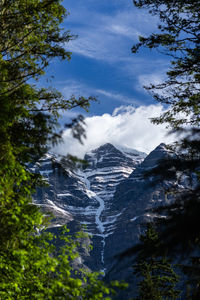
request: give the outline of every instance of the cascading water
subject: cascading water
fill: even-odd
[[[95,192],[91,191],[90,182],[87,177],[85,173],[84,176],[84,180],[86,188],[86,192],[88,196],[93,198],[97,200],[99,204],[99,206],[96,211],[95,214],[95,220],[97,228],[98,228],[99,234],[102,238],[102,243],[101,258],[101,262],[103,266],[102,272],[105,273],[104,262],[104,257],[105,241],[105,237],[104,233],[105,229],[102,221],[101,220],[101,215],[105,208],[105,203],[103,199],[98,196],[97,195]]]

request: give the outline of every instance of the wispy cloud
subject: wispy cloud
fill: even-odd
[[[137,41],[139,34],[145,35],[149,33],[151,29],[155,28],[156,20],[145,11],[139,11],[131,4],[120,6],[120,2],[118,5],[118,9],[114,10],[112,12],[98,11],[98,4],[95,0],[95,10],[90,1],[86,0],[85,6],[81,5],[79,0],[73,11],[73,4],[69,2],[69,8],[72,4],[72,12],[68,22],[71,22],[72,28],[79,36],[76,40],[66,46],[74,53],[94,59],[112,63],[118,61],[124,60],[124,59],[130,51],[132,43]],[[124,8],[120,11],[119,8]]]
[[[135,105],[140,105],[141,103],[137,100],[135,98],[131,98],[126,96],[119,93],[109,92],[111,91],[99,90],[101,89],[95,91],[98,92],[96,93],[103,95],[112,99],[114,99],[123,103]]]
[[[81,96],[87,97],[89,96],[93,96],[101,99],[102,97],[111,99],[121,103],[134,105],[137,106],[142,105],[140,104],[142,103],[133,97],[127,97],[127,96],[115,91],[111,90],[105,90],[92,87],[82,82],[74,80],[67,80],[61,83],[64,85],[64,86],[62,90],[63,95],[68,99],[71,95],[75,95],[76,97]]]
[[[136,36],[141,35],[141,33],[133,28],[129,26],[116,24],[113,24],[109,26],[106,29],[107,31],[117,35],[121,35],[125,37],[132,38]]]
[[[163,78],[168,64],[168,60],[162,56],[154,56],[153,60],[149,52],[145,50],[135,56],[131,52],[131,48],[138,40],[138,35],[142,35],[146,36],[155,31],[157,20],[155,17],[150,16],[146,10],[139,10],[133,7],[132,0],[96,0],[75,0],[64,0],[65,5],[71,12],[65,23],[67,29],[71,28],[72,33],[78,34],[78,38],[65,46],[75,54],[74,61],[78,56],[78,61],[81,65],[72,64],[75,68],[72,73],[72,80],[64,81],[62,84],[63,89],[62,91],[65,97],[69,97],[73,94],[76,96],[97,96],[103,103],[103,110],[109,107],[109,113],[113,108],[124,104],[138,106],[145,102],[152,103],[153,99],[144,93],[143,86],[152,82],[157,84]],[[101,113],[96,110],[97,115]],[[142,100],[138,102],[137,98]]]
[[[87,0],[84,6],[79,0],[69,19],[71,20],[72,28],[78,35],[78,38],[67,45],[72,52],[89,59],[100,61],[106,64],[112,65],[115,69],[121,72],[123,78],[132,78],[133,83],[132,84],[133,90],[141,91],[145,92],[143,86],[151,83],[159,82],[164,76],[166,70],[169,63],[168,58],[158,56],[153,59],[150,59],[150,54],[136,55],[131,54],[131,48],[133,44],[138,42],[138,36],[141,35],[146,36],[155,31],[157,22],[156,18],[149,15],[148,11],[135,9],[131,1],[128,1],[126,6],[123,1],[118,1],[112,0],[112,4],[116,4],[117,9],[108,13],[97,9],[101,1],[94,2]],[[120,99],[120,96],[113,92],[113,99]],[[132,102],[124,97],[123,102],[128,104]],[[103,91],[98,90],[103,96]],[[109,98],[108,91],[105,91]]]
[[[73,95],[77,96],[75,97],[82,96],[86,97],[90,95],[91,95],[91,92],[93,95],[94,89],[88,86],[82,82],[81,81],[73,80],[66,80],[62,82],[62,86],[63,86],[62,90],[62,94],[67,98],[68,98]]]

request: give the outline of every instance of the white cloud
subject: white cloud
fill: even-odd
[[[63,135],[64,143],[54,149],[57,153],[64,154],[70,153],[79,157],[83,157],[86,152],[108,142],[135,149],[146,152],[147,153],[154,149],[156,146],[162,142],[168,143],[173,141],[173,137],[167,135],[167,130],[164,125],[155,125],[150,122],[150,118],[159,116],[160,114],[164,112],[164,108],[160,105],[152,105],[148,106],[141,106],[137,108],[130,106],[122,106],[118,108],[112,114],[104,114],[101,116],[95,116],[84,119],[86,122],[87,138],[82,146],[78,141],[73,139],[69,130],[66,130]]]

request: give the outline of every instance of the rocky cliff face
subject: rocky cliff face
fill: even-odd
[[[131,173],[142,162],[146,155],[144,153],[129,149],[119,149],[110,144],[106,144],[86,154],[85,158],[88,162],[88,166],[84,170],[76,169],[72,171],[66,170],[64,162],[59,162],[56,157],[48,154],[37,163],[33,168],[35,172],[39,172],[49,182],[49,187],[38,190],[34,198],[35,203],[45,211],[51,211],[55,217],[50,227],[55,228],[67,223],[72,230],[76,230],[81,225],[85,227],[85,231],[89,234],[93,247],[89,257],[85,257],[86,263],[92,270],[101,270],[105,272],[107,268],[105,262],[105,252],[110,252],[107,249],[107,239],[115,232],[119,217],[122,215],[124,208],[117,209],[112,208],[112,200],[118,184],[128,178]]]
[[[133,280],[132,257],[127,257],[121,261],[117,260],[116,256],[120,253],[128,249],[137,243],[142,232],[144,222],[157,218],[163,217],[151,212],[152,208],[170,203],[173,199],[172,194],[166,193],[166,189],[175,187],[181,189],[185,187],[189,181],[186,175],[182,174],[177,174],[177,179],[172,181],[160,180],[155,180],[155,175],[145,176],[146,172],[151,170],[158,165],[160,160],[172,157],[174,154],[166,149],[165,145],[161,144],[147,156],[143,153],[133,150],[116,147],[110,144],[106,144],[86,154],[85,158],[88,162],[88,166],[83,169],[75,169],[69,170],[64,160],[60,161],[56,156],[48,154],[37,163],[33,168],[34,172],[39,172],[49,184],[49,187],[38,190],[34,198],[35,203],[42,208],[45,212],[53,212],[54,218],[50,226],[54,231],[63,224],[68,224],[68,227],[74,232],[78,230],[83,226],[85,231],[89,234],[88,244],[92,243],[93,249],[90,253],[86,251],[80,255],[80,262],[93,270],[103,271],[107,279],[124,279],[132,284]],[[131,289],[120,296],[120,299],[128,299],[133,297],[134,293]]]
[[[163,205],[172,201],[172,195],[165,193],[166,188],[176,186],[182,184],[181,180],[175,182],[165,181],[159,181],[155,184],[153,176],[145,177],[145,173],[149,170],[153,169],[161,159],[174,155],[162,144],[160,145],[147,156],[143,153],[134,150],[126,149],[120,149],[110,144],[106,144],[86,154],[85,158],[88,162],[88,166],[84,169],[79,169],[67,170],[64,161],[60,161],[54,156],[48,154],[43,158],[33,167],[36,172],[40,172],[49,183],[49,187],[38,190],[34,202],[45,211],[50,211],[54,214],[54,218],[50,228],[54,230],[63,224],[67,224],[71,228],[72,232],[78,230],[82,225],[88,234],[93,245],[93,249],[90,253],[84,256],[85,263],[91,270],[101,270],[105,272],[110,279],[123,279],[127,280],[132,274],[132,267],[129,259],[125,261],[121,262],[114,260],[115,256],[136,244],[143,229],[142,223],[157,216],[149,211],[159,205]]]
[[[179,182],[161,181],[156,181],[153,175],[146,176],[147,171],[151,170],[157,166],[160,160],[164,159],[173,155],[170,151],[166,149],[165,145],[161,144],[144,159],[129,176],[129,177],[118,185],[115,192],[110,209],[113,211],[120,211],[122,212],[115,225],[115,230],[112,235],[108,237],[106,244],[105,255],[105,262],[108,269],[107,277],[110,279],[117,279],[122,278],[128,282],[133,281],[133,257],[127,257],[121,261],[117,257],[115,260],[110,257],[116,257],[120,253],[134,246],[139,241],[139,237],[144,229],[144,223],[151,220],[156,217],[161,217],[163,216],[153,214],[150,210],[161,205],[165,205],[172,201],[172,195],[165,193],[165,190],[170,187],[177,185]],[[130,291],[129,297],[133,296]]]

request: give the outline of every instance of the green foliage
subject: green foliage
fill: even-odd
[[[101,299],[113,292],[99,278],[99,274],[92,274],[74,267],[77,258],[78,240],[74,240],[65,229],[60,236],[64,244],[59,250],[54,247],[53,242],[56,237],[44,232],[48,220],[31,201],[35,188],[44,184],[41,176],[31,172],[30,166],[47,151],[51,145],[61,140],[61,134],[57,129],[59,116],[62,110],[68,110],[78,106],[87,110],[93,97],[87,99],[83,97],[66,99],[56,90],[39,88],[28,83],[29,79],[39,79],[50,62],[52,58],[70,59],[71,53],[65,50],[65,43],[74,38],[68,31],[64,32],[60,26],[64,18],[68,14],[59,0],[0,0],[0,136],[0,299],[12,300],[18,299]],[[73,120],[71,127],[74,131],[74,136],[79,139],[85,133],[81,125],[83,119],[79,116],[77,120]]]
[[[141,245],[141,249],[137,257],[137,262],[134,268],[134,272],[140,280],[138,284],[139,290],[137,300],[147,300],[178,299],[179,291],[175,287],[178,281],[178,278],[171,266],[167,258],[159,254],[159,250],[160,244],[158,235],[152,225],[148,223],[145,235],[141,235],[140,239]]]
[[[70,59],[71,53],[65,50],[62,44],[69,41],[73,38],[68,31],[64,32],[59,26],[68,13],[60,3],[62,1],[38,0],[19,0],[15,1],[9,0],[1,0],[0,4],[1,20],[0,47],[1,71],[1,84],[7,89],[9,85],[9,90],[16,88],[23,82],[30,78],[39,76],[43,74],[43,69],[48,65],[50,60],[55,57],[63,59]]]
[[[80,269],[75,271],[73,267],[73,263],[78,258],[78,254],[76,250],[79,245],[78,239],[76,240],[68,235],[68,231],[64,230],[59,236],[59,239],[63,239],[65,244],[57,251],[51,240],[56,237],[49,233],[42,233],[38,235],[34,234],[29,236],[24,239],[22,247],[16,246],[15,249],[9,248],[7,251],[6,256],[1,254],[0,269],[1,274],[0,289],[0,298],[3,299],[103,299],[105,295],[109,295],[111,291],[99,278],[99,274],[95,273],[88,273]]]

